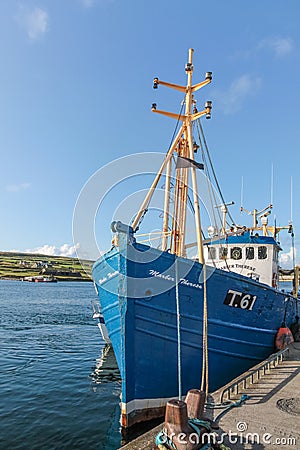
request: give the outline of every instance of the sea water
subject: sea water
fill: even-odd
[[[101,359],[106,350],[96,323],[92,318],[91,302],[97,299],[92,283],[65,282],[51,283],[35,283],[0,280],[0,448],[9,450],[22,449],[30,450],[75,449],[84,449],[115,450],[120,447],[121,439],[119,428],[119,400],[121,384],[114,360],[106,368]]]
[[[92,283],[65,282],[51,283],[34,283],[0,280],[0,449],[11,450],[23,449],[30,450],[94,450],[117,450],[121,445],[119,400],[121,387],[120,378],[113,352],[105,346],[96,323],[92,318],[91,302],[98,300]],[[291,285],[285,282],[281,287],[290,292]]]

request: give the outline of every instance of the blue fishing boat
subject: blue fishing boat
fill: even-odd
[[[208,101],[202,111],[197,110],[194,93],[211,82],[212,74],[208,71],[203,82],[192,85],[193,51],[191,48],[186,66],[187,84],[183,86],[154,79],[154,89],[160,85],[176,89],[184,94],[185,111],[178,114],[158,110],[156,104],[152,105],[152,111],[176,119],[181,125],[139,210],[130,225],[115,220],[111,226],[114,234],[113,247],[93,265],[93,277],[98,294],[108,336],[112,344],[122,379],[121,408],[121,422],[124,427],[163,415],[166,402],[171,398],[184,396],[189,389],[198,387],[206,391],[213,391],[273,353],[275,336],[283,321],[289,326],[297,316],[298,285],[291,294],[278,290],[278,255],[281,249],[277,239],[280,229],[285,228],[292,233],[292,224],[285,227],[268,226],[268,218],[272,205],[261,211],[252,210],[253,222],[251,227],[239,226],[229,217],[228,204],[221,195],[221,204],[217,203],[216,189],[209,180],[212,211],[218,216],[220,225],[212,221],[207,236],[201,228],[200,199],[196,174],[202,172],[209,178],[210,157],[204,156],[206,143],[203,138],[200,117],[210,118],[212,105]],[[139,242],[138,233],[143,218],[149,207],[154,190],[162,178],[164,182],[164,207],[160,245],[156,247]],[[190,227],[190,209],[195,225],[195,243],[188,231]],[[194,158],[199,147],[203,150],[201,163]]]

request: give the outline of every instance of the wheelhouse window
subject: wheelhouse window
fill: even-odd
[[[265,246],[259,246],[258,249],[258,259],[266,259],[267,257],[267,247]]]
[[[230,254],[231,258],[235,260],[239,260],[242,259],[242,249],[239,247],[234,247],[232,248],[231,249]]]
[[[254,258],[254,247],[246,247],[246,259],[253,260]]]
[[[212,260],[216,259],[216,248],[214,247],[208,247],[208,258]]]
[[[222,259],[226,259],[228,254],[228,250],[227,247],[220,247],[219,252],[219,258]]]

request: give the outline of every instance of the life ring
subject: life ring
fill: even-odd
[[[272,286],[273,288],[277,288],[277,273],[275,272],[273,273],[272,282]]]

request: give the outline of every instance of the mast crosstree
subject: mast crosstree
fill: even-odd
[[[189,175],[191,175],[197,244],[198,256],[199,263],[204,263],[199,198],[198,193],[196,169],[199,165],[194,159],[194,147],[192,129],[192,125],[194,121],[204,116],[209,119],[211,116],[212,102],[207,101],[203,110],[198,112],[195,105],[194,93],[211,82],[212,78],[212,72],[207,72],[204,81],[194,85],[192,84],[193,66],[193,49],[189,49],[188,58],[188,62],[185,67],[187,75],[187,82],[186,86],[165,82],[155,78],[153,87],[156,89],[159,85],[165,86],[179,91],[185,93],[185,113],[180,115],[170,112],[159,110],[156,108],[157,104],[152,104],[152,112],[160,114],[183,122],[171,146],[166,155],[161,167],[154,180],[132,224],[133,231],[137,230],[141,219],[148,207],[154,192],[161,177],[164,172],[166,177],[163,226],[162,251],[166,251],[170,247],[170,251],[178,256],[185,256],[185,237],[188,195]],[[171,175],[172,157],[175,151],[177,153],[176,182],[174,188],[174,211],[171,221],[172,221],[171,232],[169,232]]]

